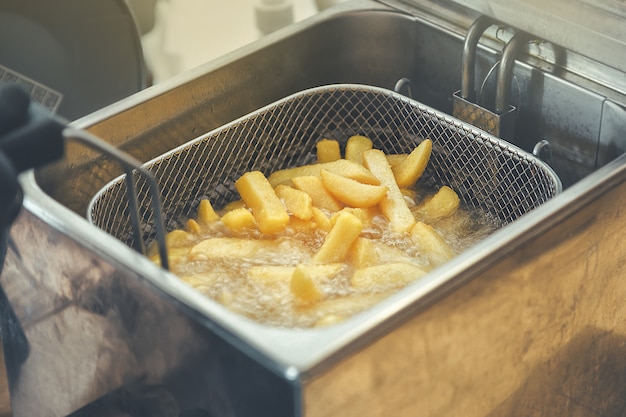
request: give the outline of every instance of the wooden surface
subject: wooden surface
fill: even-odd
[[[468,283],[319,377],[313,379],[304,390],[305,417],[358,417],[388,415],[399,417],[425,416],[438,417],[462,415],[466,417],[542,417],[565,416],[588,417],[626,415],[626,279],[626,240],[623,235],[626,228],[626,184],[621,184],[534,240],[527,242]]]

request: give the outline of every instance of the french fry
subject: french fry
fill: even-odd
[[[408,154],[386,154],[386,158],[392,169],[392,171],[395,171],[400,164],[408,157]]]
[[[386,263],[410,263],[413,259],[403,251],[397,248],[389,246],[383,243],[365,238],[359,237],[353,244],[348,255],[348,259],[354,268],[359,269]]]
[[[174,268],[181,264],[183,264],[188,261],[189,257],[190,247],[172,247],[168,249],[167,253],[168,257],[168,263],[170,268]],[[157,265],[161,266],[161,259],[159,254],[156,253],[149,257]]]
[[[271,240],[256,240],[241,238],[216,237],[203,240],[192,247],[189,253],[190,259],[195,260],[203,260],[219,258],[250,258],[254,256],[258,256],[260,252],[271,253],[276,253],[280,247],[280,242]]]
[[[198,208],[197,219],[199,223],[206,225],[213,223],[221,217],[216,213],[209,200],[205,199],[202,199],[199,204]]]
[[[256,223],[256,221],[252,213],[247,209],[243,207],[227,211],[223,216],[222,214],[221,220],[225,226],[234,231],[237,232],[254,227]]]
[[[222,211],[225,211],[223,212],[234,210],[240,208],[245,208],[246,204],[243,200],[239,199],[240,200],[235,200],[225,205]],[[219,220],[219,216],[218,214],[218,218]]]
[[[386,291],[375,293],[359,293],[347,295],[343,297],[333,298],[328,298],[318,302],[311,307],[311,312],[316,313],[322,317],[319,322],[321,324],[338,321],[362,311],[378,303],[389,296],[392,292]],[[328,316],[332,316],[325,320],[323,318]]]
[[[308,220],[313,217],[312,206],[312,199],[308,194],[300,190],[298,190],[286,185],[279,185],[275,187],[275,189],[277,195],[283,203],[289,213],[298,218],[304,220]]]
[[[425,139],[401,162],[394,167],[392,167],[398,186],[402,188],[412,186],[421,176],[425,170],[429,161],[432,149],[432,141],[429,139]]]
[[[354,288],[375,290],[377,288],[382,288],[386,289],[402,287],[411,282],[425,275],[426,271],[416,265],[405,263],[387,263],[384,264],[372,266],[357,270],[353,275],[351,279],[351,283]]]
[[[257,222],[259,230],[264,233],[274,233],[282,231],[286,227],[289,222],[289,215],[272,187],[264,175],[259,171],[251,171],[244,174],[235,182],[235,186],[243,200],[251,209],[253,215]]]
[[[351,213],[361,220],[364,227],[371,224],[374,218],[379,212],[376,207],[366,208],[362,208],[344,207],[343,209],[333,214],[330,219],[330,226],[334,225],[338,216],[342,213],[345,212]]]
[[[196,220],[192,219],[188,219],[186,223],[186,231],[191,234],[198,234],[201,232],[201,228],[199,224]]]
[[[460,199],[455,191],[448,186],[444,186],[439,189],[437,193],[425,199],[416,209],[416,213],[421,216],[426,220],[431,221],[435,221],[442,218],[448,217],[455,213],[460,205]]]
[[[407,232],[412,228],[415,223],[415,219],[404,198],[396,182],[395,177],[387,160],[383,152],[379,150],[374,149],[363,152],[364,165],[378,178],[381,184],[387,188],[387,192],[380,204],[381,211],[386,216],[390,223],[392,230],[399,233]]]
[[[166,234],[165,239],[167,248],[183,247],[187,245],[192,241],[192,237],[189,233],[185,231],[180,229],[176,229]]]
[[[259,266],[253,266],[248,269],[247,274],[247,279],[259,283],[265,284],[288,283],[295,269],[293,266],[271,265],[261,265]]]
[[[375,244],[369,239],[363,237],[359,237],[354,242],[350,250],[347,258],[348,260],[354,268],[359,269],[379,264],[380,260],[379,254],[377,253]]]
[[[187,275],[181,276],[181,280],[182,280],[191,286],[195,288],[206,286],[210,286],[216,283],[218,277],[214,274],[210,273],[196,273],[198,274]]]
[[[345,258],[351,245],[361,232],[363,226],[360,220],[352,214],[347,212],[342,212],[338,217],[332,228],[326,237],[324,242],[319,250],[313,257],[313,262],[318,263],[331,263],[342,262]]]
[[[373,144],[371,140],[367,137],[359,135],[354,135],[349,138],[346,144],[345,155],[345,159],[349,160],[362,165],[363,163],[362,153],[365,151],[373,148]]]
[[[323,163],[335,161],[341,159],[341,156],[339,142],[336,140],[327,139],[323,139],[318,141],[316,145],[317,157],[317,163]]]
[[[453,258],[456,254],[452,248],[433,227],[425,223],[418,221],[412,229],[411,232],[411,238],[418,246],[420,250],[426,253],[434,267]]]
[[[299,266],[295,268],[290,280],[290,289],[295,298],[297,306],[305,306],[316,302],[324,297],[323,293],[316,282],[309,273],[307,269]]]
[[[351,207],[360,208],[365,208],[377,205],[385,196],[387,192],[387,187],[380,185],[376,185],[364,184],[357,181],[331,172],[323,169],[320,173],[322,183],[326,189],[339,201]]]
[[[320,209],[316,207],[312,207],[313,219],[319,229],[328,232],[332,226],[331,221],[327,215]]]
[[[311,233],[319,227],[313,219],[305,220],[300,219],[297,217],[291,215],[289,226],[292,230],[297,231],[304,233]]]
[[[299,190],[304,192],[309,195],[312,201],[312,205],[315,207],[333,212],[340,210],[342,206],[328,190],[323,185],[321,178],[317,176],[304,176],[292,178],[292,181],[295,187]]]
[[[295,177],[310,176],[319,176],[322,169],[353,179],[362,183],[376,185],[380,184],[379,180],[368,170],[363,165],[344,159],[341,159],[331,162],[311,164],[302,166],[275,171],[268,178],[269,183],[274,187],[280,184],[287,183]]]

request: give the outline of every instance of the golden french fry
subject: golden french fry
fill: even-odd
[[[244,201],[250,207],[258,225],[259,230],[264,233],[275,233],[283,230],[289,222],[289,215],[272,187],[264,175],[259,171],[251,171],[244,174],[235,182],[235,186]]]
[[[386,154],[386,158],[392,169],[392,171],[395,171],[400,164],[408,157],[408,154]]]
[[[214,274],[210,273],[197,273],[199,274],[185,275],[180,276],[181,280],[182,280],[191,286],[195,288],[205,286],[210,286],[214,284],[217,280],[218,276]]]
[[[379,264],[380,262],[379,254],[377,253],[375,244],[369,239],[363,237],[359,237],[354,242],[350,250],[347,258],[348,260],[354,268],[359,269]]]
[[[332,226],[331,221],[322,210],[316,207],[312,208],[313,215],[313,219],[319,229],[328,232]]]
[[[302,166],[275,171],[268,178],[269,183],[274,187],[280,184],[286,183],[295,177],[310,176],[319,176],[322,169],[353,179],[362,183],[376,185],[380,184],[379,180],[368,170],[363,165],[344,159],[341,159],[331,162],[311,164]]]
[[[341,159],[340,146],[338,140],[325,139],[319,140],[316,145],[317,157],[317,163],[323,163],[335,161]]]
[[[201,232],[201,228],[199,224],[193,219],[188,219],[186,223],[186,231],[191,234],[198,234]]]
[[[397,248],[389,246],[379,241],[375,241],[367,238],[359,237],[353,244],[348,255],[348,259],[352,266],[357,269],[361,269],[371,266],[387,263],[410,263],[414,260],[403,251]]]
[[[347,212],[343,212],[338,216],[336,221],[326,237],[324,242],[319,250],[313,257],[313,261],[317,263],[331,263],[342,262],[345,258],[351,245],[359,235],[363,227],[362,223],[357,217],[352,214]]]
[[[290,289],[296,301],[296,305],[303,306],[312,304],[323,298],[324,294],[320,289],[318,285],[305,268],[299,266],[295,268],[290,281]]]
[[[362,153],[365,166],[378,178],[381,184],[387,188],[387,192],[380,204],[381,210],[388,220],[393,231],[400,233],[409,231],[415,223],[415,219],[404,198],[396,182],[395,177],[387,160],[383,152],[379,150],[373,149]]]
[[[448,217],[455,213],[460,205],[460,199],[456,192],[448,186],[444,186],[439,189],[437,193],[432,196],[425,199],[416,209],[417,214],[430,221],[435,221],[442,218]]]
[[[352,161],[359,164],[363,164],[362,152],[373,148],[373,144],[371,140],[364,136],[358,135],[354,135],[349,138],[346,144],[345,155],[345,159]]]
[[[432,149],[432,141],[429,139],[425,139],[400,163],[394,168],[392,167],[397,183],[399,187],[410,187],[419,179],[425,170],[429,161]]]
[[[188,261],[189,257],[190,247],[168,247],[167,256],[168,254],[168,263],[170,268],[175,268],[175,267]],[[161,266],[161,259],[159,253],[155,253],[149,257],[153,262],[160,266]],[[150,251],[154,253],[154,250]]]
[[[411,238],[418,246],[421,251],[425,252],[431,261],[433,266],[437,266],[453,258],[456,254],[452,248],[435,229],[431,226],[422,222],[418,221],[412,229],[411,232]]]
[[[258,256],[260,252],[269,253],[276,253],[280,247],[280,242],[269,240],[256,240],[241,238],[217,237],[203,240],[192,247],[189,253],[191,259],[196,260],[220,258],[250,258],[254,256]]]
[[[177,229],[166,234],[165,239],[167,248],[183,247],[190,244],[192,240],[192,236],[187,232],[183,230]]]
[[[373,293],[357,293],[335,298],[329,298],[319,301],[311,307],[312,311],[321,316],[319,324],[330,324],[365,310],[381,301],[391,295],[390,291]],[[328,317],[328,319],[323,318]]]
[[[286,185],[279,185],[275,187],[275,189],[277,195],[283,203],[289,213],[298,218],[304,220],[308,220],[313,217],[312,206],[312,199],[308,194],[300,190],[298,190]]]
[[[199,204],[198,208],[198,212],[197,219],[201,224],[208,225],[218,220],[219,220],[219,215],[216,213],[209,200],[205,199],[202,199]]]
[[[284,283],[288,283],[295,269],[293,266],[271,265],[262,265],[258,266],[253,266],[248,269],[247,274],[247,279],[256,282],[265,284]]]
[[[425,275],[426,271],[416,265],[405,263],[388,263],[386,264],[376,265],[357,270],[351,278],[351,283],[353,287],[360,289],[374,289],[381,287],[386,289],[393,288],[402,287],[411,282]]]
[[[339,201],[351,207],[364,208],[375,206],[384,198],[387,192],[387,187],[380,185],[376,185],[364,184],[354,180],[331,172],[323,169],[320,173],[322,183],[326,189]]]
[[[246,203],[243,200],[239,199],[240,200],[235,200],[225,205],[222,211],[223,212],[231,211],[237,209],[246,207]],[[218,214],[218,218],[219,220],[219,216]]]
[[[232,230],[237,232],[254,227],[256,223],[256,221],[252,213],[247,209],[243,207],[227,211],[223,216],[222,214],[221,220],[225,226]]]
[[[340,210],[342,206],[324,186],[320,177],[316,176],[303,176],[293,178],[292,181],[295,187],[299,190],[304,192],[309,195],[312,201],[312,205],[315,207],[333,212]]]
[[[340,214],[344,212],[348,212],[356,216],[363,223],[364,227],[371,224],[373,220],[376,215],[380,214],[379,210],[375,207],[367,208],[362,208],[344,207],[343,209],[333,214],[330,219],[330,226],[334,225],[337,218]]]
[[[294,216],[290,218],[289,226],[292,230],[297,231],[304,233],[311,233],[319,227],[313,219],[305,220],[300,219]]]

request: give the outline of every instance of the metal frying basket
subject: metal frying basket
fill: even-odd
[[[529,153],[469,125],[390,90],[370,86],[341,84],[313,88],[289,96],[202,136],[147,163],[145,167],[153,172],[160,184],[166,230],[181,227],[188,217],[195,217],[197,205],[201,199],[208,198],[217,209],[239,197],[233,183],[246,171],[259,170],[268,175],[275,170],[310,163],[316,159],[315,144],[322,138],[337,139],[343,146],[350,136],[358,134],[369,137],[377,148],[389,154],[410,152],[423,139],[430,138],[433,143],[431,160],[420,182],[434,188],[449,184],[458,194],[466,207],[484,211],[506,224],[513,221],[562,191],[560,180],[549,166]],[[129,218],[125,180],[121,177],[106,185],[92,200],[88,209],[88,216],[92,223],[131,246],[136,244]],[[136,180],[139,206],[144,226],[143,235],[147,243],[155,238],[149,191],[139,176]]]

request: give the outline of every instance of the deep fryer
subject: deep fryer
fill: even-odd
[[[626,147],[623,6],[619,1],[587,2],[438,2],[412,1],[349,1],[161,85],[151,88],[74,123],[145,162],[289,95],[312,87],[340,83],[362,84],[391,89],[398,79],[408,77],[414,99],[445,114],[452,114],[452,95],[461,89],[461,60],[466,33],[482,13],[498,22],[482,34],[476,50],[474,84],[480,107],[494,108],[499,58],[516,30],[532,35],[511,66],[510,103],[517,110],[512,145],[545,158],[563,182],[564,191],[432,273],[421,285],[405,289],[359,317],[320,332],[266,328],[234,315],[197,293],[135,251],[85,220],[87,205],[96,192],[120,174],[116,164],[91,152],[69,146],[64,161],[23,175],[24,207],[10,232],[20,256],[10,249],[0,281],[7,297],[2,307],[2,330],[15,415],[203,415],[226,416],[263,415],[493,415],[619,415],[625,410],[623,345],[626,338],[623,272],[626,248],[622,238]],[[29,341],[28,355],[19,355],[18,329]],[[8,305],[16,320],[6,323]]]

